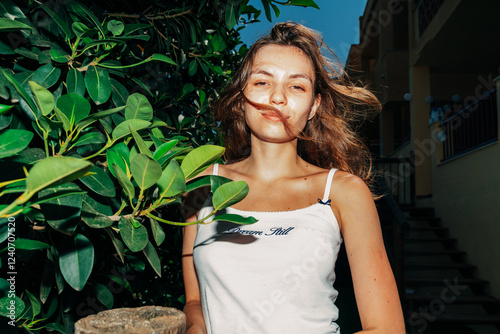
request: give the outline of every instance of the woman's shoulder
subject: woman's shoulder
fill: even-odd
[[[365,181],[358,176],[342,170],[337,170],[334,177],[333,181],[333,185],[331,191],[331,195],[336,197],[340,200],[350,200],[357,197],[362,196],[367,196],[372,197],[371,192]]]

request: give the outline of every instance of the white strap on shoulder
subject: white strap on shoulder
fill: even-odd
[[[330,194],[332,183],[333,177],[335,173],[337,170],[336,168],[332,168],[329,172],[328,176],[327,177],[327,182],[326,182],[324,195],[322,201],[322,202],[326,203],[328,200],[330,196]]]
[[[213,166],[213,171],[212,175],[216,176],[218,175],[219,165],[220,164],[216,163]]]

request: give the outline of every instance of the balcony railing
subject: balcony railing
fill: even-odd
[[[496,89],[494,89],[472,103],[468,105],[457,113],[443,122],[441,126],[447,137],[444,143],[444,161],[471,151],[494,142],[498,141],[498,115]]]
[[[421,36],[435,16],[441,6],[444,2],[444,0],[421,0],[416,4],[417,16],[419,36]]]
[[[375,159],[373,162],[375,169],[380,179],[384,181],[388,190],[400,206],[410,206],[414,204],[415,200],[415,176],[414,172],[415,170],[413,152],[411,152],[409,158],[383,158]]]

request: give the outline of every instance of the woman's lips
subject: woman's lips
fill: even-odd
[[[266,110],[260,114],[268,120],[275,122],[283,122],[289,117],[286,117],[279,112],[278,111],[270,110]]]

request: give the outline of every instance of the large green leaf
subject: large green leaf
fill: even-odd
[[[247,183],[243,181],[233,181],[224,184],[217,188],[213,195],[212,199],[214,210],[218,211],[233,205],[245,198],[248,193],[249,189]]]
[[[2,316],[8,318],[11,314],[10,312],[12,308],[12,302],[14,302],[14,306],[13,311],[14,309],[16,319],[20,317],[23,313],[25,309],[25,304],[23,300],[17,296],[16,295],[13,299],[7,296],[0,299],[0,316]]]
[[[20,152],[26,148],[32,140],[34,133],[30,131],[24,130],[7,129],[0,133],[0,159],[14,155]]]
[[[140,153],[144,154],[151,158],[153,158],[153,156],[147,144],[146,143],[138,133],[134,129],[131,125],[130,127],[130,130],[133,136],[134,140],[136,144],[139,149]]]
[[[186,185],[184,175],[179,165],[175,160],[171,160],[170,162],[162,173],[161,177],[158,181],[159,195],[157,195],[161,198],[166,197],[171,197],[176,195],[186,190]]]
[[[15,90],[27,104],[30,110],[31,115],[30,116],[31,119],[34,120],[38,119],[40,115],[37,108],[35,104],[31,98],[23,87],[23,85],[17,81],[14,77],[9,74],[2,69],[1,70],[2,72],[5,77],[9,83],[13,86]]]
[[[121,217],[119,221],[119,228],[122,239],[126,245],[132,252],[136,252],[140,251],[144,249],[148,243],[148,237],[147,230],[141,223],[138,228],[135,228],[129,220],[123,217]]]
[[[16,31],[24,29],[31,29],[31,27],[25,24],[18,21],[13,20],[4,18],[0,18],[0,31],[3,32],[7,32]]]
[[[35,102],[38,107],[39,111],[45,116],[50,114],[54,108],[55,102],[53,94],[49,91],[40,85],[33,81],[29,81],[29,87],[33,95]]]
[[[125,192],[129,199],[133,199],[135,195],[135,189],[132,183],[118,165],[114,164],[113,163],[112,167],[115,176]]]
[[[95,144],[101,144],[105,142],[106,142],[106,138],[104,136],[101,132],[93,131],[91,132],[86,133],[81,137],[79,138],[77,142],[73,144],[75,147],[80,146]]]
[[[69,131],[71,130],[71,125],[70,121],[64,113],[57,107],[55,107],[54,110],[54,114],[56,115],[56,119],[62,123],[63,125],[64,130],[68,132]]]
[[[82,234],[77,234],[74,238],[63,243],[59,249],[58,247],[59,255],[59,265],[63,276],[67,283],[73,288],[78,291],[81,291],[85,285],[92,271],[94,259],[94,248],[91,242]]]
[[[54,12],[49,8],[43,5],[41,2],[37,1],[38,5],[47,12],[56,23],[59,27],[63,33],[65,37],[65,39],[69,39],[72,35],[71,31],[69,27],[63,19],[61,18]]]
[[[0,3],[0,15],[9,19],[13,20],[17,18],[25,18],[25,16],[21,9],[13,2],[10,0],[2,0]]]
[[[99,283],[96,283],[92,285],[91,286],[98,300],[105,306],[109,309],[111,309],[112,308],[114,303],[114,299],[113,295],[109,289],[104,285]]]
[[[124,26],[123,22],[115,20],[110,20],[107,25],[107,29],[114,35],[112,36],[117,36],[122,34],[124,30]]]
[[[95,166],[89,171],[93,174],[83,178],[79,180],[84,184],[90,189],[96,193],[102,196],[109,197],[115,197],[116,193],[115,188],[113,182],[106,172],[100,167]]]
[[[47,222],[52,228],[65,234],[72,235],[75,231],[80,221],[81,210],[83,202],[83,195],[77,191],[81,190],[77,185],[70,183],[66,183],[58,186],[42,190],[39,193],[40,197],[50,196],[51,195],[56,197],[50,201],[46,201],[40,204],[41,209]],[[67,196],[57,197],[56,196],[59,192],[64,193],[69,191],[72,191],[76,193]]]
[[[22,195],[26,201],[37,192],[42,189],[71,181],[79,178],[83,176],[92,168],[92,164],[90,162],[80,159],[72,157],[49,157],[35,164],[31,169],[26,180],[26,192]]]
[[[146,246],[143,250],[143,252],[145,255],[148,261],[154,270],[158,275],[160,278],[161,276],[161,262],[159,257],[153,245],[148,241],[147,245]]]
[[[158,161],[158,160],[172,149],[178,142],[178,140],[174,139],[176,140],[171,140],[162,144],[157,148],[153,154],[153,158]]]
[[[321,8],[312,0],[291,0],[286,3],[285,4],[285,5],[296,6],[311,7],[319,9]]]
[[[113,176],[117,177],[116,176],[112,167],[114,163],[125,173],[129,164],[128,158],[130,154],[130,151],[124,143],[120,143],[116,145],[112,149],[108,149],[106,153],[106,159],[108,167]],[[121,149],[124,145],[126,149],[123,152]]]
[[[224,221],[238,224],[242,225],[246,225],[253,224],[258,221],[258,220],[253,217],[243,217],[239,215],[235,214],[223,214],[221,215],[216,215],[213,219],[212,221]]]
[[[80,96],[84,96],[86,91],[85,87],[85,83],[83,75],[81,72],[74,68],[72,68],[68,70],[68,71],[66,79],[67,91],[69,93],[74,93],[80,95]]]
[[[187,180],[188,180],[200,173],[217,160],[223,155],[225,149],[223,147],[212,145],[204,145],[193,150],[187,154],[182,163],[181,167]]]
[[[94,102],[99,105],[104,103],[110,98],[111,94],[111,83],[108,71],[104,69],[91,65],[88,68],[84,78],[87,91]]]
[[[104,228],[113,225],[113,221],[108,217],[113,214],[110,206],[99,202],[88,195],[84,195],[83,200],[81,219],[90,227],[95,228]]]
[[[38,68],[33,75],[34,76],[30,79],[34,81],[44,88],[48,88],[54,85],[58,81],[61,74],[61,69],[54,67],[50,64],[47,64]]]
[[[70,124],[74,124],[90,115],[91,107],[89,102],[83,97],[77,94],[73,93],[69,93],[61,96],[57,100],[56,105],[59,110],[66,116],[70,123]]]
[[[27,296],[31,306],[31,317],[33,317],[33,318],[39,314],[40,314],[41,310],[41,304],[39,300],[32,294],[27,290],[25,290],[25,292]]]
[[[21,250],[34,250],[47,249],[51,247],[50,245],[41,241],[28,239],[24,239],[18,238],[15,242],[15,248]]]
[[[119,112],[125,108],[125,106],[121,106],[123,107],[119,107],[102,111],[92,114],[89,116],[79,121],[76,125],[81,129],[83,129],[98,120],[111,115],[115,114]]]
[[[150,217],[151,230],[152,234],[155,241],[156,245],[161,245],[165,239],[165,233],[158,222],[155,220],[151,218]]]
[[[238,11],[239,3],[231,1],[228,1],[226,5],[225,12],[225,22],[226,26],[230,31],[237,24],[238,18]]]
[[[125,110],[125,117],[127,120],[134,119],[139,119],[147,121],[151,120],[153,116],[153,109],[150,103],[147,98],[143,95],[139,93],[134,93],[127,98],[127,106]]]
[[[144,120],[138,119],[130,119],[121,123],[116,126],[112,133],[112,137],[115,141],[131,134],[130,130],[130,126],[131,126],[137,131],[148,128],[151,124],[150,122]]]
[[[138,154],[131,159],[130,163],[130,167],[132,175],[135,181],[140,188],[144,190],[149,188],[155,184],[160,178],[162,174],[162,170],[160,165],[154,160],[146,155],[141,153],[142,154]]]
[[[128,97],[129,97],[129,94],[127,90],[124,85],[123,85],[118,81],[112,78],[111,79],[112,97],[113,103],[114,101],[115,106],[119,107],[122,106],[126,106]]]

